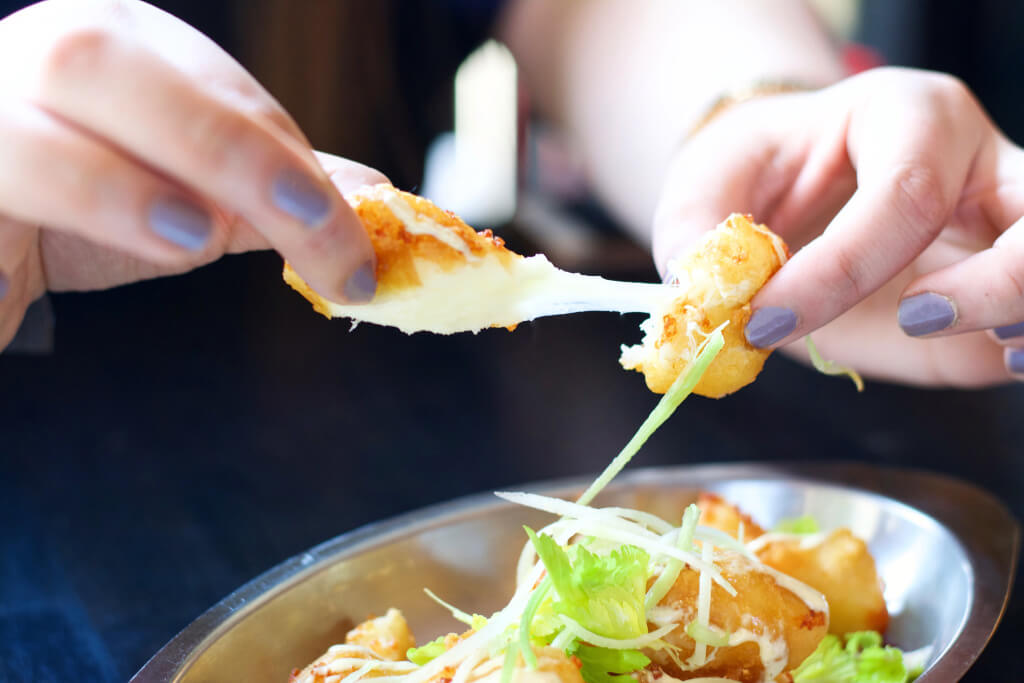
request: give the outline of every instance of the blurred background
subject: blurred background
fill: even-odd
[[[324,320],[281,282],[279,256],[258,254],[228,258],[191,274],[96,293],[55,295],[37,314],[54,320],[48,352],[0,354],[0,568],[0,680],[126,680],[177,631],[238,585],[297,552],[361,524],[455,496],[543,479],[596,472],[618,451],[656,402],[639,375],[618,369],[618,345],[639,339],[639,317],[595,314],[540,320],[515,330],[437,338]],[[292,113],[317,147],[381,168],[400,188],[419,188],[428,144],[452,125],[452,77],[459,62],[487,35],[488,14],[467,0],[457,13],[425,0],[266,0],[226,2],[168,0],[155,3],[203,30],[239,59]],[[717,461],[853,460],[936,470],[968,479],[995,493],[1021,517],[1024,510],[1024,394],[1019,386],[975,392],[923,390],[870,383],[864,394],[775,355],[757,383],[722,401],[694,398],[641,450],[634,467]],[[1024,98],[1014,70],[1023,57],[1024,3],[971,2],[878,1],[819,3],[835,27],[891,63],[940,69],[964,78],[1012,140],[1024,142]],[[563,209],[582,230],[575,249],[554,258],[566,266],[619,279],[656,279],[647,251],[633,244],[583,195]],[[1024,659],[1013,641],[1024,621],[1019,600],[970,680],[1013,680]],[[501,228],[512,247],[527,253],[545,247],[536,227],[513,223]]]

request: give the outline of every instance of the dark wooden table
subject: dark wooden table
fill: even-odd
[[[595,472],[622,446],[655,402],[639,376],[617,368],[618,344],[637,339],[636,318],[591,314],[527,324],[512,334],[500,331],[450,337],[404,336],[391,330],[324,321],[278,282],[276,256],[236,257],[191,275],[96,294],[56,296],[57,351],[44,357],[0,356],[0,618],[0,681],[124,681],[169,638],[227,592],[294,553],[364,523],[454,496],[533,480]],[[873,384],[859,396],[846,381],[821,377],[780,357],[772,358],[758,383],[721,402],[694,398],[640,452],[636,464],[825,459],[887,463],[937,470],[969,479],[1000,496],[1021,518],[1024,507],[1024,394],[1019,387],[979,392],[927,391]],[[1014,599],[1000,631],[969,678],[975,682],[1024,679],[1023,602]]]

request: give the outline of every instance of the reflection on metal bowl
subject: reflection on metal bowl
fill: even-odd
[[[339,641],[353,624],[393,606],[401,607],[421,642],[459,626],[422,592],[425,586],[468,611],[488,614],[502,607],[512,591],[515,563],[524,540],[522,525],[542,526],[551,518],[537,511],[519,508],[485,493],[440,505],[346,533],[285,562],[241,588],[210,609],[163,648],[132,678],[133,683],[227,681],[284,683],[293,669],[302,667]],[[781,518],[811,513],[825,528],[846,525],[868,542],[885,583],[885,597],[893,618],[886,639],[907,650],[932,645],[932,653],[921,683],[958,680],[980,654],[1003,614],[1014,574],[1019,542],[1019,525],[999,502],[971,485],[934,474],[861,465],[740,465],[638,469],[619,477],[595,503],[629,506],[674,519],[701,489],[716,492],[746,509],[754,518],[769,526]],[[589,482],[578,480],[531,485],[528,489],[568,497]]]

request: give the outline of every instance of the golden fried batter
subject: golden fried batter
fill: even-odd
[[[825,595],[831,610],[830,633],[841,634],[864,630],[885,632],[890,619],[883,594],[883,586],[874,561],[864,541],[856,537],[847,529],[841,528],[811,543],[799,538],[778,539],[765,544],[756,554],[762,562],[815,588]]]
[[[680,627],[665,636],[663,640],[679,648],[673,657],[667,649],[645,652],[662,671],[680,680],[699,677],[723,677],[746,683],[769,681],[799,665],[817,646],[827,631],[829,616],[824,598],[810,588],[788,578],[778,576],[739,554],[730,554],[716,561],[726,579],[737,591],[735,598],[715,583],[711,586],[710,625],[731,635],[728,646],[709,649],[706,663],[693,669],[686,662],[694,653],[696,642]],[[700,572],[686,566],[660,605],[675,610],[672,620],[684,625],[696,619]],[[662,624],[651,624],[652,629]]]
[[[356,627],[346,635],[346,643],[364,646],[376,653],[380,658],[392,661],[400,661],[406,658],[407,650],[416,646],[414,638],[402,613],[397,609],[391,608],[384,616],[366,621]]]
[[[788,258],[788,250],[784,242],[765,226],[754,224],[751,217],[733,213],[713,231],[709,232],[693,250],[669,265],[670,272],[678,281],[680,295],[662,315],[655,315],[640,325],[645,334],[641,345],[623,347],[620,362],[624,368],[642,372],[650,389],[656,393],[664,393],[693,360],[703,340],[717,327],[728,321],[723,333],[726,344],[693,392],[715,399],[736,391],[755,379],[770,352],[749,346],[744,336],[744,328],[750,316],[749,301]]]
[[[476,232],[453,213],[441,209],[427,199],[398,190],[387,183],[359,188],[346,196],[367,231],[376,254],[377,290],[372,304],[351,305],[329,301],[318,294],[286,262],[283,275],[285,281],[312,303],[315,310],[328,318],[343,317],[397,327],[408,333],[426,331],[445,334],[494,326],[512,326],[523,319],[518,310],[501,309],[502,294],[539,273],[556,270],[543,256],[526,258],[505,248],[503,241],[488,230]]]
[[[699,524],[721,530],[742,541],[746,542],[758,537],[765,533],[764,529],[757,524],[750,516],[744,513],[737,507],[727,502],[718,495],[707,492],[700,492],[697,504],[700,510]],[[739,534],[741,523],[743,531],[743,538],[739,539]]]
[[[416,266],[417,261],[429,262],[445,271],[466,265],[468,260],[477,260],[490,256],[506,261],[523,257],[505,248],[502,240],[489,231],[477,232],[453,213],[440,208],[425,198],[383,184],[361,188],[345,196],[367,231],[376,254],[377,298],[385,298],[397,291],[423,285]],[[332,318],[330,303],[312,290],[287,263],[284,272],[285,281],[307,298],[321,314]]]
[[[841,528],[826,534],[795,536],[787,534],[768,534],[736,506],[713,494],[701,492],[698,502],[701,511],[700,524],[724,531],[737,539],[739,522],[743,521],[745,542],[760,539],[750,547],[763,563],[810,586],[824,594],[830,609],[829,632],[838,635],[864,630],[884,632],[888,626],[889,616],[883,593],[883,585],[874,561],[864,541],[854,536],[849,529]]]
[[[402,613],[392,607],[384,616],[365,621],[349,632],[344,645],[333,646],[324,654],[304,669],[292,674],[288,683],[333,683],[358,670],[369,662],[399,662],[406,659],[406,651],[415,645],[415,640]],[[366,677],[371,678],[395,674],[385,663],[381,669],[367,672]]]

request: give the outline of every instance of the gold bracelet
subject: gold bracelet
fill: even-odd
[[[758,81],[744,87],[732,90],[721,95],[710,105],[694,126],[690,130],[685,139],[690,139],[713,120],[729,109],[741,103],[757,98],[790,93],[805,92],[816,89],[808,84],[796,81],[774,80]]]

